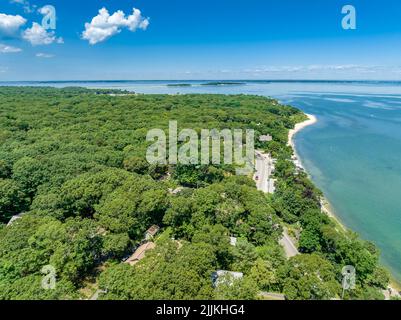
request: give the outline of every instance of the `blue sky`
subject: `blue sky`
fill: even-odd
[[[397,0],[224,0],[44,0],[0,0],[0,80],[84,80],[209,79],[379,79],[401,80],[401,1]],[[56,8],[57,24],[55,31],[42,29],[43,16],[38,10],[46,5],[52,5]],[[344,30],[340,24],[344,16],[340,11],[344,5],[352,5],[356,8],[357,30]],[[103,11],[102,18],[108,23],[90,23],[103,7],[109,15]],[[119,10],[123,11],[124,15],[112,15]],[[133,8],[139,9],[141,13],[133,14]]]

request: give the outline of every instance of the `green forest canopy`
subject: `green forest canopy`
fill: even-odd
[[[291,161],[292,150],[287,146],[288,130],[306,117],[298,110],[264,97],[240,95],[109,95],[123,92],[111,90],[0,87],[0,299],[68,299],[87,298],[97,287],[108,291],[100,297],[106,299],[256,299],[259,293],[268,291],[284,293],[288,299],[330,299],[341,297],[341,270],[346,265],[354,265],[357,271],[357,288],[344,294],[346,299],[383,299],[381,289],[386,288],[390,275],[378,264],[379,254],[375,246],[358,238],[354,233],[338,231],[334,222],[320,211],[320,194],[303,172],[298,172]],[[149,165],[145,159],[147,145],[146,136],[149,129],[158,128],[167,129],[169,120],[177,120],[180,128],[203,129],[254,129],[257,137],[269,133],[274,139],[270,142],[256,142],[258,148],[272,153],[277,160],[276,168],[277,190],[274,195],[266,195],[256,190],[254,182],[248,177],[234,176],[232,166],[169,166]],[[121,262],[142,239],[145,231],[153,224],[161,226],[163,231],[154,250],[133,267]],[[284,224],[300,231],[299,248],[302,254],[287,260],[278,242]],[[212,286],[211,274],[218,269],[243,272],[245,278],[230,285]],[[45,290],[41,287],[42,267],[50,264],[56,269],[57,283],[55,290]],[[22,217],[6,227],[11,217],[23,213]],[[230,246],[229,236],[238,237],[237,246]],[[179,194],[172,194],[171,190],[180,186],[185,188]],[[93,290],[88,293],[88,282],[93,284]]]

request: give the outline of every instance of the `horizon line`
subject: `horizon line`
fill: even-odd
[[[96,80],[92,79],[86,80],[0,80],[0,83],[48,83],[81,82],[137,82],[141,81],[145,82],[158,81],[185,82],[193,81],[200,82],[206,81],[213,82],[254,82],[350,82],[348,83],[355,82],[401,82],[401,79],[395,80],[388,79],[384,80],[374,79],[356,79],[352,80],[348,79],[177,79],[128,79],[130,80],[116,79],[113,80],[109,79],[100,79]]]

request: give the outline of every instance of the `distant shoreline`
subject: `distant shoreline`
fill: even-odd
[[[37,80],[0,80],[0,84],[5,83],[94,83],[98,82],[105,83],[121,83],[140,82],[144,83],[157,82],[183,83],[190,82],[238,82],[261,83],[310,83],[347,84],[401,84],[401,80],[390,79],[386,80],[376,80],[372,79],[368,80],[354,79],[356,80],[314,79],[250,79],[128,79],[124,80],[120,79],[86,79],[80,80],[74,79],[48,80]]]

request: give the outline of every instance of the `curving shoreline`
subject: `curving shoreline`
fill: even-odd
[[[288,134],[288,144],[293,150],[295,158],[294,161],[295,165],[303,169],[308,175],[312,181],[310,174],[306,170],[302,163],[302,161],[297,152],[296,147],[295,140],[295,136],[306,127],[316,124],[318,121],[317,117],[311,114],[304,114],[309,118],[303,122],[299,123],[295,125],[294,129],[290,130]],[[321,199],[321,207],[323,212],[337,223],[337,225],[345,231],[347,230],[346,226],[344,225],[335,213],[333,208],[329,201],[323,196]]]
[[[295,125],[294,129],[289,130],[288,137],[288,144],[292,149],[295,157],[294,161],[295,165],[301,168],[308,174],[309,178],[311,178],[310,174],[306,170],[304,166],[302,165],[302,161],[297,153],[295,141],[295,136],[306,127],[316,124],[318,121],[317,117],[313,115],[304,113],[309,118],[303,122],[299,123]],[[342,231],[347,231],[347,228],[336,215],[333,208],[328,200],[323,196],[321,199],[321,204],[322,212],[335,221],[338,226],[344,230]],[[397,294],[401,288],[401,284],[391,275],[390,283],[387,290],[383,290],[386,300],[389,300],[392,295],[391,292],[399,297]]]
[[[298,158],[298,156],[295,145],[295,137],[300,131],[309,126],[314,125],[318,121],[316,116],[309,114],[305,114],[308,118],[308,120],[303,121],[305,122],[297,123],[294,128],[295,129],[291,129],[288,134],[288,145],[291,146],[294,151],[295,156]]]
[[[317,117],[311,114],[304,114],[309,118],[303,122],[299,123],[295,125],[294,129],[290,130],[288,134],[288,145],[293,149],[294,155],[294,162],[297,166],[301,168],[306,172],[307,172],[305,168],[302,164],[302,161],[299,156],[296,149],[295,140],[295,136],[306,127],[316,124],[318,121]],[[322,211],[332,218],[346,231],[346,228],[334,213],[332,207],[326,198],[322,197],[321,201]],[[310,174],[308,173],[309,178],[311,178]]]

